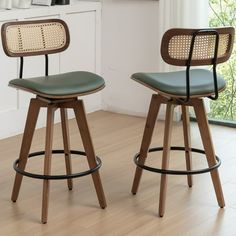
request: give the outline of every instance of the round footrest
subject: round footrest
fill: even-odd
[[[96,156],[96,159],[97,165],[93,168],[82,172],[65,175],[44,175],[31,173],[26,171],[22,170],[18,167],[19,159],[18,159],[14,162],[13,167],[18,174],[19,172],[19,174],[33,178],[42,179],[55,180],[70,179],[85,176],[91,174],[95,172],[101,167],[102,163],[100,158]],[[40,151],[38,152],[30,153],[28,156],[28,158],[44,155],[45,153],[45,151]],[[70,153],[82,156],[86,156],[86,153],[82,151],[72,150],[70,150]],[[52,154],[64,154],[64,150],[52,150]]]
[[[142,169],[148,170],[149,171],[163,174],[176,175],[193,175],[206,173],[218,168],[221,164],[221,161],[219,157],[217,156],[215,156],[216,160],[216,164],[215,165],[208,168],[195,170],[189,170],[191,171],[183,170],[179,170],[165,169],[161,169],[152,167],[145,165],[140,164],[139,161],[140,153],[137,153],[134,158],[134,161],[137,166]],[[172,145],[171,150],[180,151],[185,151],[185,147],[173,146]],[[163,147],[155,147],[157,148],[153,148],[149,149],[148,153],[160,151],[164,150],[163,149]],[[205,154],[205,151],[200,149],[192,148],[191,147],[191,152],[199,153],[201,154]]]

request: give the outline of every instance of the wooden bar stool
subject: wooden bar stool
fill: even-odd
[[[105,84],[104,80],[99,76],[90,72],[80,71],[54,75],[48,75],[48,54],[58,53],[67,49],[69,45],[70,40],[68,27],[64,21],[57,19],[50,19],[48,20],[21,21],[5,23],[2,27],[2,37],[3,47],[6,54],[11,57],[20,57],[20,72],[19,79],[14,79],[9,82],[9,86],[27,91],[36,94],[36,98],[31,99],[28,112],[19,158],[15,161],[14,166],[16,173],[15,181],[11,198],[14,203],[17,200],[22,181],[23,175],[34,178],[43,179],[42,223],[46,223],[48,214],[49,188],[50,180],[63,179],[67,179],[68,187],[70,191],[73,187],[72,178],[81,177],[91,173],[100,205],[103,210],[106,206],[106,201],[98,169],[102,166],[100,158],[95,156],[95,153],[87,122],[83,100],[80,100],[76,97],[97,92],[104,88]],[[29,153],[34,132],[39,112],[42,107],[47,107],[46,138],[45,151]],[[45,76],[26,79],[22,79],[23,71],[23,58],[26,56],[34,56],[37,55],[45,55]],[[67,110],[68,108],[73,109],[77,121],[85,151],[71,150],[69,140]],[[54,114],[57,109],[60,109],[63,138],[64,150],[52,150],[53,132]],[[51,161],[53,153],[64,153],[65,157],[66,171],[66,175],[51,175]],[[25,171],[25,169],[28,158],[41,155],[45,155],[44,164],[44,170],[42,175],[32,173]],[[90,169],[86,171],[78,173],[72,173],[71,160],[71,154],[74,154],[87,157],[88,162]]]
[[[134,160],[137,166],[132,188],[133,195],[137,193],[143,169],[161,174],[160,194],[159,205],[159,216],[163,217],[165,210],[165,204],[167,184],[167,175],[187,175],[188,186],[192,187],[192,175],[210,172],[219,206],[224,208],[225,204],[219,176],[217,168],[220,166],[220,160],[215,154],[212,142],[203,101],[204,96],[214,100],[218,99],[218,93],[225,89],[225,82],[223,78],[216,73],[216,65],[224,62],[228,60],[232,51],[234,39],[234,29],[231,27],[208,29],[171,29],[166,32],[163,37],[161,47],[161,54],[164,61],[169,64],[177,66],[183,66],[187,70],[165,73],[137,73],[132,75],[132,79],[153,90],[159,94],[153,94],[147,118],[140,151],[135,157]],[[182,111],[184,138],[184,147],[171,146],[171,137],[173,114],[174,108],[181,105]],[[166,112],[164,136],[163,147],[153,148],[149,149],[156,120],[159,110],[161,104],[166,104]],[[199,127],[204,150],[191,148],[190,137],[188,108],[193,106]],[[186,164],[187,170],[172,170],[168,169],[169,163],[169,156],[171,150],[185,151]],[[205,169],[197,170],[192,170],[191,157],[191,152],[195,152],[206,155],[209,167]],[[149,152],[162,151],[162,168],[155,168],[144,164]],[[213,71],[200,68],[190,69],[191,66],[204,66],[207,65],[213,65]]]

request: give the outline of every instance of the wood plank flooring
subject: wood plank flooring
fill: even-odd
[[[100,111],[87,115],[97,155],[101,157],[103,164],[100,172],[108,206],[105,210],[100,209],[95,190],[90,176],[74,179],[74,189],[68,192],[67,181],[52,181],[49,205],[48,223],[44,225],[40,224],[42,193],[42,181],[24,177],[18,201],[13,204],[10,199],[14,176],[12,164],[19,152],[22,135],[15,136],[4,140],[0,140],[0,236],[33,236],[44,235],[71,236],[75,235],[84,236],[150,236],[154,235],[173,236],[214,236],[236,236],[236,129],[215,126],[211,126],[213,140],[217,154],[222,160],[222,165],[219,169],[226,203],[226,207],[221,210],[218,205],[209,173],[193,177],[193,188],[188,188],[186,176],[170,176],[168,180],[165,217],[158,218],[160,175],[144,171],[139,190],[136,196],[131,195],[131,189],[135,168],[133,161],[133,156],[139,149],[145,122],[144,118],[134,117]],[[71,144],[73,149],[82,149],[82,144],[75,120],[69,120]],[[38,129],[35,134],[31,151],[43,150],[45,141],[45,129]],[[170,168],[185,168],[185,160],[184,153],[171,152]],[[152,147],[162,145],[164,122],[159,120],[155,129],[152,143]],[[183,145],[183,132],[181,123],[174,123],[172,141],[172,145]],[[64,155],[53,156],[52,169],[53,173],[65,173]],[[27,165],[27,170],[42,173],[43,167],[43,158],[32,158]],[[196,123],[191,123],[191,129],[192,147],[202,148],[199,132]],[[85,170],[88,166],[84,157],[72,156],[72,167],[73,171]],[[63,148],[60,124],[55,124],[53,148]],[[204,156],[193,154],[193,167],[198,168],[206,167],[207,163]],[[154,153],[148,159],[146,164],[161,166],[161,153]]]

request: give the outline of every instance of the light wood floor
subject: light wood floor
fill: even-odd
[[[18,201],[14,204],[10,200],[11,191],[13,183],[14,173],[11,162],[18,156],[21,139],[20,135],[0,141],[0,236],[6,236],[17,235],[21,236],[50,235],[111,236],[136,235],[140,236],[161,235],[165,236],[200,235],[219,235],[232,236],[236,234],[236,130],[230,128],[211,126],[213,139],[216,149],[216,153],[221,157],[223,165],[219,168],[226,202],[225,210],[218,207],[213,188],[209,174],[195,176],[193,188],[188,189],[186,177],[182,176],[170,176],[168,180],[167,201],[166,212],[164,218],[159,218],[157,213],[158,209],[159,184],[160,175],[148,172],[144,173],[139,191],[136,196],[132,196],[130,192],[135,168],[133,161],[133,155],[138,151],[143,131],[145,119],[99,111],[88,115],[88,118],[97,155],[102,158],[103,164],[101,171],[102,180],[108,203],[108,208],[104,210],[99,208],[93,184],[90,176],[85,177],[74,180],[74,191],[68,191],[66,181],[52,181],[50,199],[48,224],[44,225],[40,224],[42,193],[42,181],[24,177]],[[81,142],[74,119],[70,121],[71,141],[73,149],[81,148]],[[174,152],[171,157],[171,168],[185,168],[185,163],[183,153]],[[44,129],[36,130],[32,150],[41,150],[44,146]],[[183,145],[181,123],[174,123],[172,144]],[[163,122],[159,121],[156,127],[152,146],[162,146]],[[42,169],[42,158],[37,158],[29,161],[26,169],[40,173]],[[53,173],[65,172],[63,155],[53,159]],[[73,170],[77,171],[88,168],[84,158],[74,156],[73,161]],[[195,123],[191,123],[193,146],[199,148],[201,144],[198,130]],[[54,148],[62,147],[60,123],[55,128]],[[204,167],[206,163],[204,156],[194,155],[194,166],[198,168]],[[147,162],[153,165],[160,165],[160,154],[152,154]]]

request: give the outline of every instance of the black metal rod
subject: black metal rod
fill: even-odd
[[[100,158],[96,156],[96,160],[97,164],[95,167],[88,170],[82,172],[65,175],[46,175],[36,174],[29,172],[23,170],[18,167],[19,161],[19,159],[15,160],[13,167],[16,172],[22,175],[33,178],[40,179],[56,180],[69,179],[76,178],[88,175],[93,173],[97,171],[101,167],[102,163],[102,162]],[[45,153],[45,151],[40,151],[38,152],[30,153],[28,156],[28,158],[44,155]],[[74,150],[70,150],[70,153],[73,154],[84,156],[86,156],[86,153],[82,151]],[[64,150],[52,150],[52,153],[55,154],[64,154]]]
[[[189,54],[188,59],[186,65],[186,99],[182,102],[187,103],[189,101],[190,97],[190,70],[192,59],[193,51],[194,49],[195,39],[199,31],[198,31],[194,33],[191,41]]]
[[[189,101],[190,97],[190,66],[187,66],[186,71],[186,100],[185,98],[184,103],[187,103]]]
[[[134,158],[134,161],[137,166],[142,169],[146,169],[145,170],[157,173],[173,175],[192,175],[201,174],[213,171],[213,170],[218,168],[221,164],[221,161],[219,157],[217,156],[215,156],[216,160],[216,164],[210,167],[203,169],[186,171],[184,170],[180,170],[164,169],[156,168],[145,165],[141,165],[139,162],[140,153],[137,153]],[[171,150],[181,151],[185,151],[186,153],[185,147],[173,146],[172,145]],[[149,149],[148,153],[160,151],[163,151],[163,147],[155,147],[157,148],[153,148]],[[200,149],[192,148],[191,147],[191,152],[199,153],[201,154],[205,154],[205,151]]]
[[[21,78],[22,80],[23,74],[23,70],[24,62],[24,58],[22,57],[20,57],[20,65],[19,78]]]
[[[218,98],[218,87],[217,74],[216,70],[217,62],[218,53],[219,41],[219,34],[216,30],[214,33],[216,35],[215,46],[214,54],[213,63],[213,74],[214,84],[215,96],[209,96],[209,98],[213,100],[217,100]]]
[[[48,72],[49,64],[48,56],[49,55],[45,54],[45,76],[48,76]]]
[[[219,33],[216,31],[218,30],[210,29],[204,29],[194,32],[194,33],[192,37],[188,59],[186,65],[186,99],[182,101],[186,104],[189,100],[190,96],[190,70],[192,59],[192,58],[194,47],[196,36],[200,34],[209,33],[216,36],[214,52],[214,57],[212,62],[213,66],[213,70],[214,88],[215,96],[209,96],[210,99],[215,100],[218,98],[218,89],[217,76],[216,69],[218,52],[219,42]]]
[[[20,65],[19,78],[23,78],[23,72],[24,62],[24,58],[22,57],[20,57]],[[48,56],[49,55],[45,54],[45,76],[48,76],[49,66],[49,61]]]

